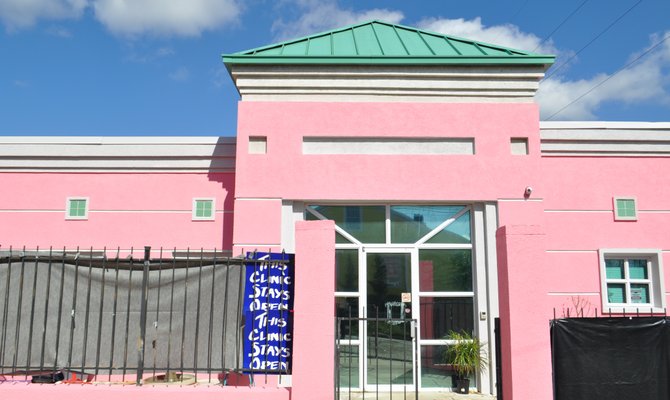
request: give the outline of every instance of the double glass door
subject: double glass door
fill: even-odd
[[[415,388],[451,389],[453,373],[445,356],[449,341],[446,336],[452,331],[474,332],[475,295],[472,234],[471,205],[312,205],[306,207],[306,219],[333,219],[336,224],[336,284],[335,293],[339,323],[337,331],[339,386],[371,390],[408,390]]]

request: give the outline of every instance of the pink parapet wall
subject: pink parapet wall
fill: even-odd
[[[232,246],[234,173],[63,173],[0,173],[0,181],[7,190],[0,199],[0,244],[4,250],[10,246],[46,249],[52,246],[56,249],[69,248],[126,249],[152,246],[155,255],[160,246],[169,252],[173,249],[221,249],[230,250]],[[89,217],[85,220],[65,220],[66,201],[67,197],[84,197],[89,199]],[[215,219],[210,221],[192,221],[192,198],[215,198]]]
[[[236,179],[236,198],[261,198],[319,200],[438,201],[486,200],[510,197],[521,198],[526,186],[537,184],[540,174],[538,105],[527,103],[483,104],[387,102],[332,103],[324,102],[240,102],[239,110]],[[303,154],[303,137],[331,138],[335,137],[382,138],[473,138],[474,154]],[[249,154],[249,137],[266,136],[267,154]],[[528,139],[529,155],[511,155],[510,140],[519,137]]]

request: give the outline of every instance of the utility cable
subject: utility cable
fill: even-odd
[[[670,39],[670,33],[663,38],[663,39],[658,42],[634,59],[621,68],[611,75],[597,84],[575,99],[551,115],[545,120],[550,120],[570,106],[584,97],[611,79],[619,73],[627,69],[636,62],[651,52],[662,44],[667,40]]]
[[[550,78],[554,75],[561,69],[565,66],[578,55],[598,39],[611,28],[622,19],[635,8],[640,4],[641,4],[643,0],[637,0],[639,1],[628,9],[621,15],[611,23],[603,30],[599,33],[585,45],[581,48],[569,58],[558,66],[553,68],[552,72],[544,77],[543,80],[546,80]]]
[[[533,48],[533,53],[540,47],[550,38],[573,16],[590,0],[584,0],[580,5],[561,22],[557,27],[538,44],[534,50]]]
[[[525,0],[525,1],[518,9],[510,19],[509,21],[511,22],[515,20],[515,19],[525,7],[528,4],[529,0]]]

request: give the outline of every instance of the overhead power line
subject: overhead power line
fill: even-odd
[[[549,78],[557,73],[561,69],[565,66],[578,55],[598,39],[611,28],[621,20],[635,8],[640,4],[641,4],[643,0],[637,0],[639,1],[628,9],[593,38],[585,45],[569,58],[558,66],[554,68],[551,74],[545,76],[543,80],[549,79]]]
[[[532,52],[534,52],[539,48],[550,38],[573,16],[590,0],[584,0],[577,8],[564,19],[563,20],[552,32],[546,36],[542,40],[536,47]]]
[[[575,99],[557,111],[547,118],[547,120],[550,120],[573,104],[575,103],[614,77],[621,72],[627,69],[639,60],[654,50],[670,38],[670,33],[661,40],[655,44],[647,50],[631,61],[611,75],[597,84]]]

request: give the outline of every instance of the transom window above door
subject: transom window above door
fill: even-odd
[[[313,220],[326,219],[335,221],[337,234],[337,243],[376,244],[471,244],[471,214],[470,207],[462,205],[353,205],[342,206],[336,205],[311,205],[307,207],[306,220]]]

